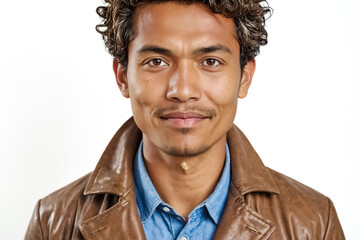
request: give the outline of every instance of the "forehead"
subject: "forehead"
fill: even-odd
[[[134,41],[147,42],[146,44],[152,44],[181,45],[182,48],[187,47],[193,47],[199,45],[206,45],[219,44],[226,45],[230,48],[239,48],[234,25],[232,18],[227,18],[219,14],[215,14],[205,5],[200,3],[182,4],[175,2],[164,2],[162,3],[152,3],[141,6],[137,9],[134,18],[134,23],[136,34]]]

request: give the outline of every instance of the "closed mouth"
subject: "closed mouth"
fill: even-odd
[[[209,117],[198,113],[190,112],[175,112],[171,113],[165,114],[161,116],[160,117],[160,118],[165,119],[199,119],[211,118]]]

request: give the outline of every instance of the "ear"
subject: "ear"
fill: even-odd
[[[115,76],[117,84],[121,92],[124,97],[128,98],[130,97],[129,92],[127,79],[126,72],[125,68],[114,58],[113,61],[113,69]]]
[[[252,80],[255,70],[256,66],[256,62],[255,59],[251,59],[253,60],[248,61],[246,65],[245,65],[242,73],[242,77],[240,82],[240,86],[238,96],[240,98],[244,98],[247,96],[248,90],[251,84]]]

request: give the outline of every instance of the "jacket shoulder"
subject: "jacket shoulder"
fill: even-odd
[[[92,172],[91,172],[76,180],[57,190],[51,193],[40,200],[43,205],[47,204],[51,205],[58,204],[63,204],[64,202],[68,202],[73,200],[77,200],[78,198],[83,196],[83,193],[86,186],[91,176]]]
[[[278,195],[279,198],[283,198],[308,205],[312,205],[315,207],[320,207],[328,204],[329,198],[312,188],[294,179],[276,171],[270,168],[267,168],[274,180],[274,181],[278,188],[280,192]]]
[[[77,222],[80,203],[84,201],[85,197],[83,194],[85,187],[92,173],[88,173],[88,174],[58,190],[39,200],[34,210],[33,215],[28,226],[25,237],[25,240],[30,239],[77,239],[76,236],[80,234],[78,229],[74,228],[75,222]]]
[[[79,227],[80,223],[100,213],[105,211],[118,201],[118,197],[110,194],[84,195],[84,190],[90,178],[92,173],[90,173],[39,200],[36,206],[26,232],[25,239],[82,239]]]
[[[287,216],[298,217],[298,221],[310,222],[319,223],[323,225],[322,227],[326,228],[325,224],[326,225],[329,215],[330,208],[333,206],[331,200],[326,196],[312,188],[296,180],[269,168],[268,169],[272,176],[279,190],[279,194],[272,196],[273,201],[276,201],[282,208],[284,212]]]
[[[331,200],[326,196],[315,190],[283,174],[268,168],[268,170],[279,190],[279,194],[270,194],[258,193],[250,194],[247,198],[248,204],[259,212],[273,221],[277,227],[274,235],[280,232],[289,239],[311,239],[315,237],[319,239],[344,239],[344,235],[333,204]]]
[[[52,209],[56,208],[56,206],[64,205],[79,201],[80,199],[84,197],[83,193],[86,186],[91,176],[92,172],[91,172],[80,178],[63,187],[48,195],[40,200],[42,206],[46,206]]]

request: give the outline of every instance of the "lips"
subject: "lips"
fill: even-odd
[[[174,127],[187,128],[191,128],[193,127],[204,120],[210,118],[208,117],[198,113],[189,112],[185,113],[179,112],[174,112],[172,113],[165,114],[160,117],[161,119],[166,120],[167,123]]]
[[[207,117],[201,114],[189,112],[188,113],[176,112],[175,113],[171,113],[161,116],[161,118],[170,119],[181,119],[198,118],[205,118]]]

